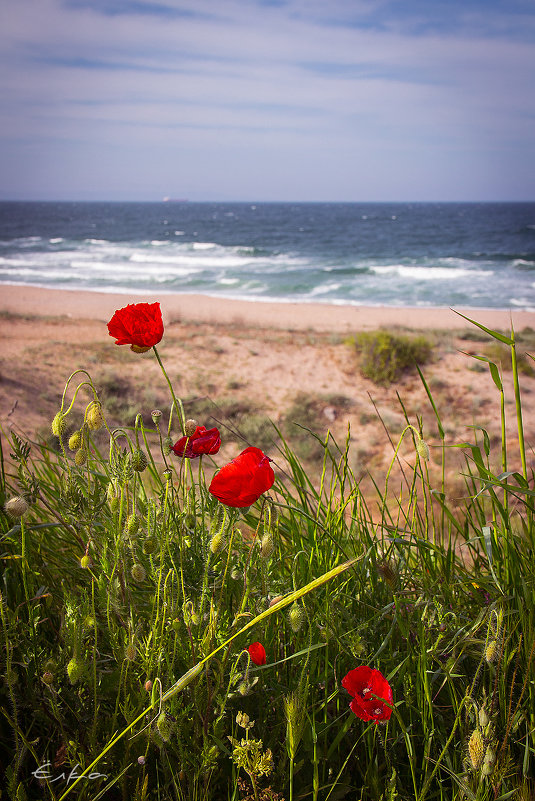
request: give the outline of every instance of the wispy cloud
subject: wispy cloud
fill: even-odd
[[[0,135],[0,169],[4,195],[120,196],[125,184],[139,186],[143,197],[156,197],[186,186],[189,196],[326,199],[426,197],[504,196],[504,169],[512,174],[505,191],[524,197],[535,189],[525,158],[533,160],[532,125],[535,103],[531,84],[534,66],[535,10],[526,2],[511,0],[506,11],[499,0],[426,3],[415,0],[402,4],[393,0],[209,0],[64,0],[7,0],[0,23],[0,98],[4,121]],[[61,155],[76,167],[69,177],[62,168]],[[127,179],[134,164],[136,179]]]

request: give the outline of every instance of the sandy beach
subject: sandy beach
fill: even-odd
[[[391,387],[381,387],[360,376],[356,349],[347,338],[354,332],[385,327],[424,333],[433,344],[433,359],[422,369],[446,429],[447,445],[473,439],[472,425],[484,426],[490,433],[494,456],[499,457],[499,397],[486,366],[462,352],[484,355],[492,341],[450,309],[399,309],[235,301],[192,295],[137,296],[2,286],[0,305],[1,354],[0,359],[0,422],[5,432],[11,428],[31,438],[47,435],[68,377],[75,369],[86,368],[103,394],[104,407],[114,425],[131,425],[138,410],[148,415],[153,407],[169,408],[166,383],[152,354],[135,355],[126,347],[115,346],[105,326],[115,310],[131,302],[160,300],[166,329],[159,350],[176,391],[185,402],[186,412],[207,426],[217,424],[228,433],[224,453],[231,456],[247,442],[266,446],[273,434],[267,419],[275,421],[290,439],[295,435],[306,459],[313,456],[302,442],[302,430],[293,423],[305,424],[323,437],[329,431],[342,442],[350,424],[353,438],[353,466],[358,473],[384,469],[394,453],[384,427],[395,442],[406,423],[397,393],[413,423],[421,416],[432,456],[439,442],[435,417],[417,373],[408,373]],[[535,328],[534,313],[485,310],[461,311],[489,328],[510,331],[511,316],[517,335],[526,330],[525,349],[534,353],[528,329]],[[521,378],[527,445],[535,445],[535,378],[526,374]],[[491,357],[503,359],[509,436],[515,440],[514,396],[506,353]],[[413,457],[408,447],[405,457],[409,462]]]

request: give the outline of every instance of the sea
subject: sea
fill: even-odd
[[[189,293],[255,301],[296,302],[402,307],[442,307],[535,310],[535,203],[226,203],[171,201],[161,202],[0,202],[0,283],[51,288],[126,293],[141,300],[144,294]]]

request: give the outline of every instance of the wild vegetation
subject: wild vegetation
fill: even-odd
[[[163,412],[138,413],[121,428],[108,428],[105,405],[121,393],[109,385],[101,397],[88,371],[71,374],[52,425],[57,447],[3,434],[0,482],[2,562],[2,708],[0,749],[4,757],[3,792],[8,799],[189,799],[305,799],[424,800],[532,798],[535,791],[535,542],[533,473],[524,434],[515,336],[478,328],[490,342],[507,349],[512,370],[518,439],[506,442],[505,397],[501,367],[487,355],[477,359],[493,378],[502,438],[495,444],[484,430],[474,429],[473,441],[456,443],[465,455],[463,502],[452,505],[445,488],[445,423],[421,371],[439,443],[433,475],[422,417],[403,408],[404,428],[391,433],[395,453],[386,474],[373,477],[376,499],[365,499],[350,464],[351,441],[322,440],[300,425],[297,449],[290,428],[273,428],[269,451],[275,482],[240,477],[239,488],[252,481],[255,499],[250,506],[231,505],[244,496],[214,494],[213,467],[223,468],[217,454],[187,457],[187,444],[206,421],[189,422],[152,341],[170,402]],[[314,445],[315,471],[298,456],[304,435]],[[231,425],[238,430],[248,417],[240,409]],[[269,447],[251,440],[242,445]]]

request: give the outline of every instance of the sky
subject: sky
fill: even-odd
[[[535,2],[531,0],[2,0],[0,7],[0,198],[11,200],[160,200],[165,196],[201,201],[446,201],[535,200]]]

